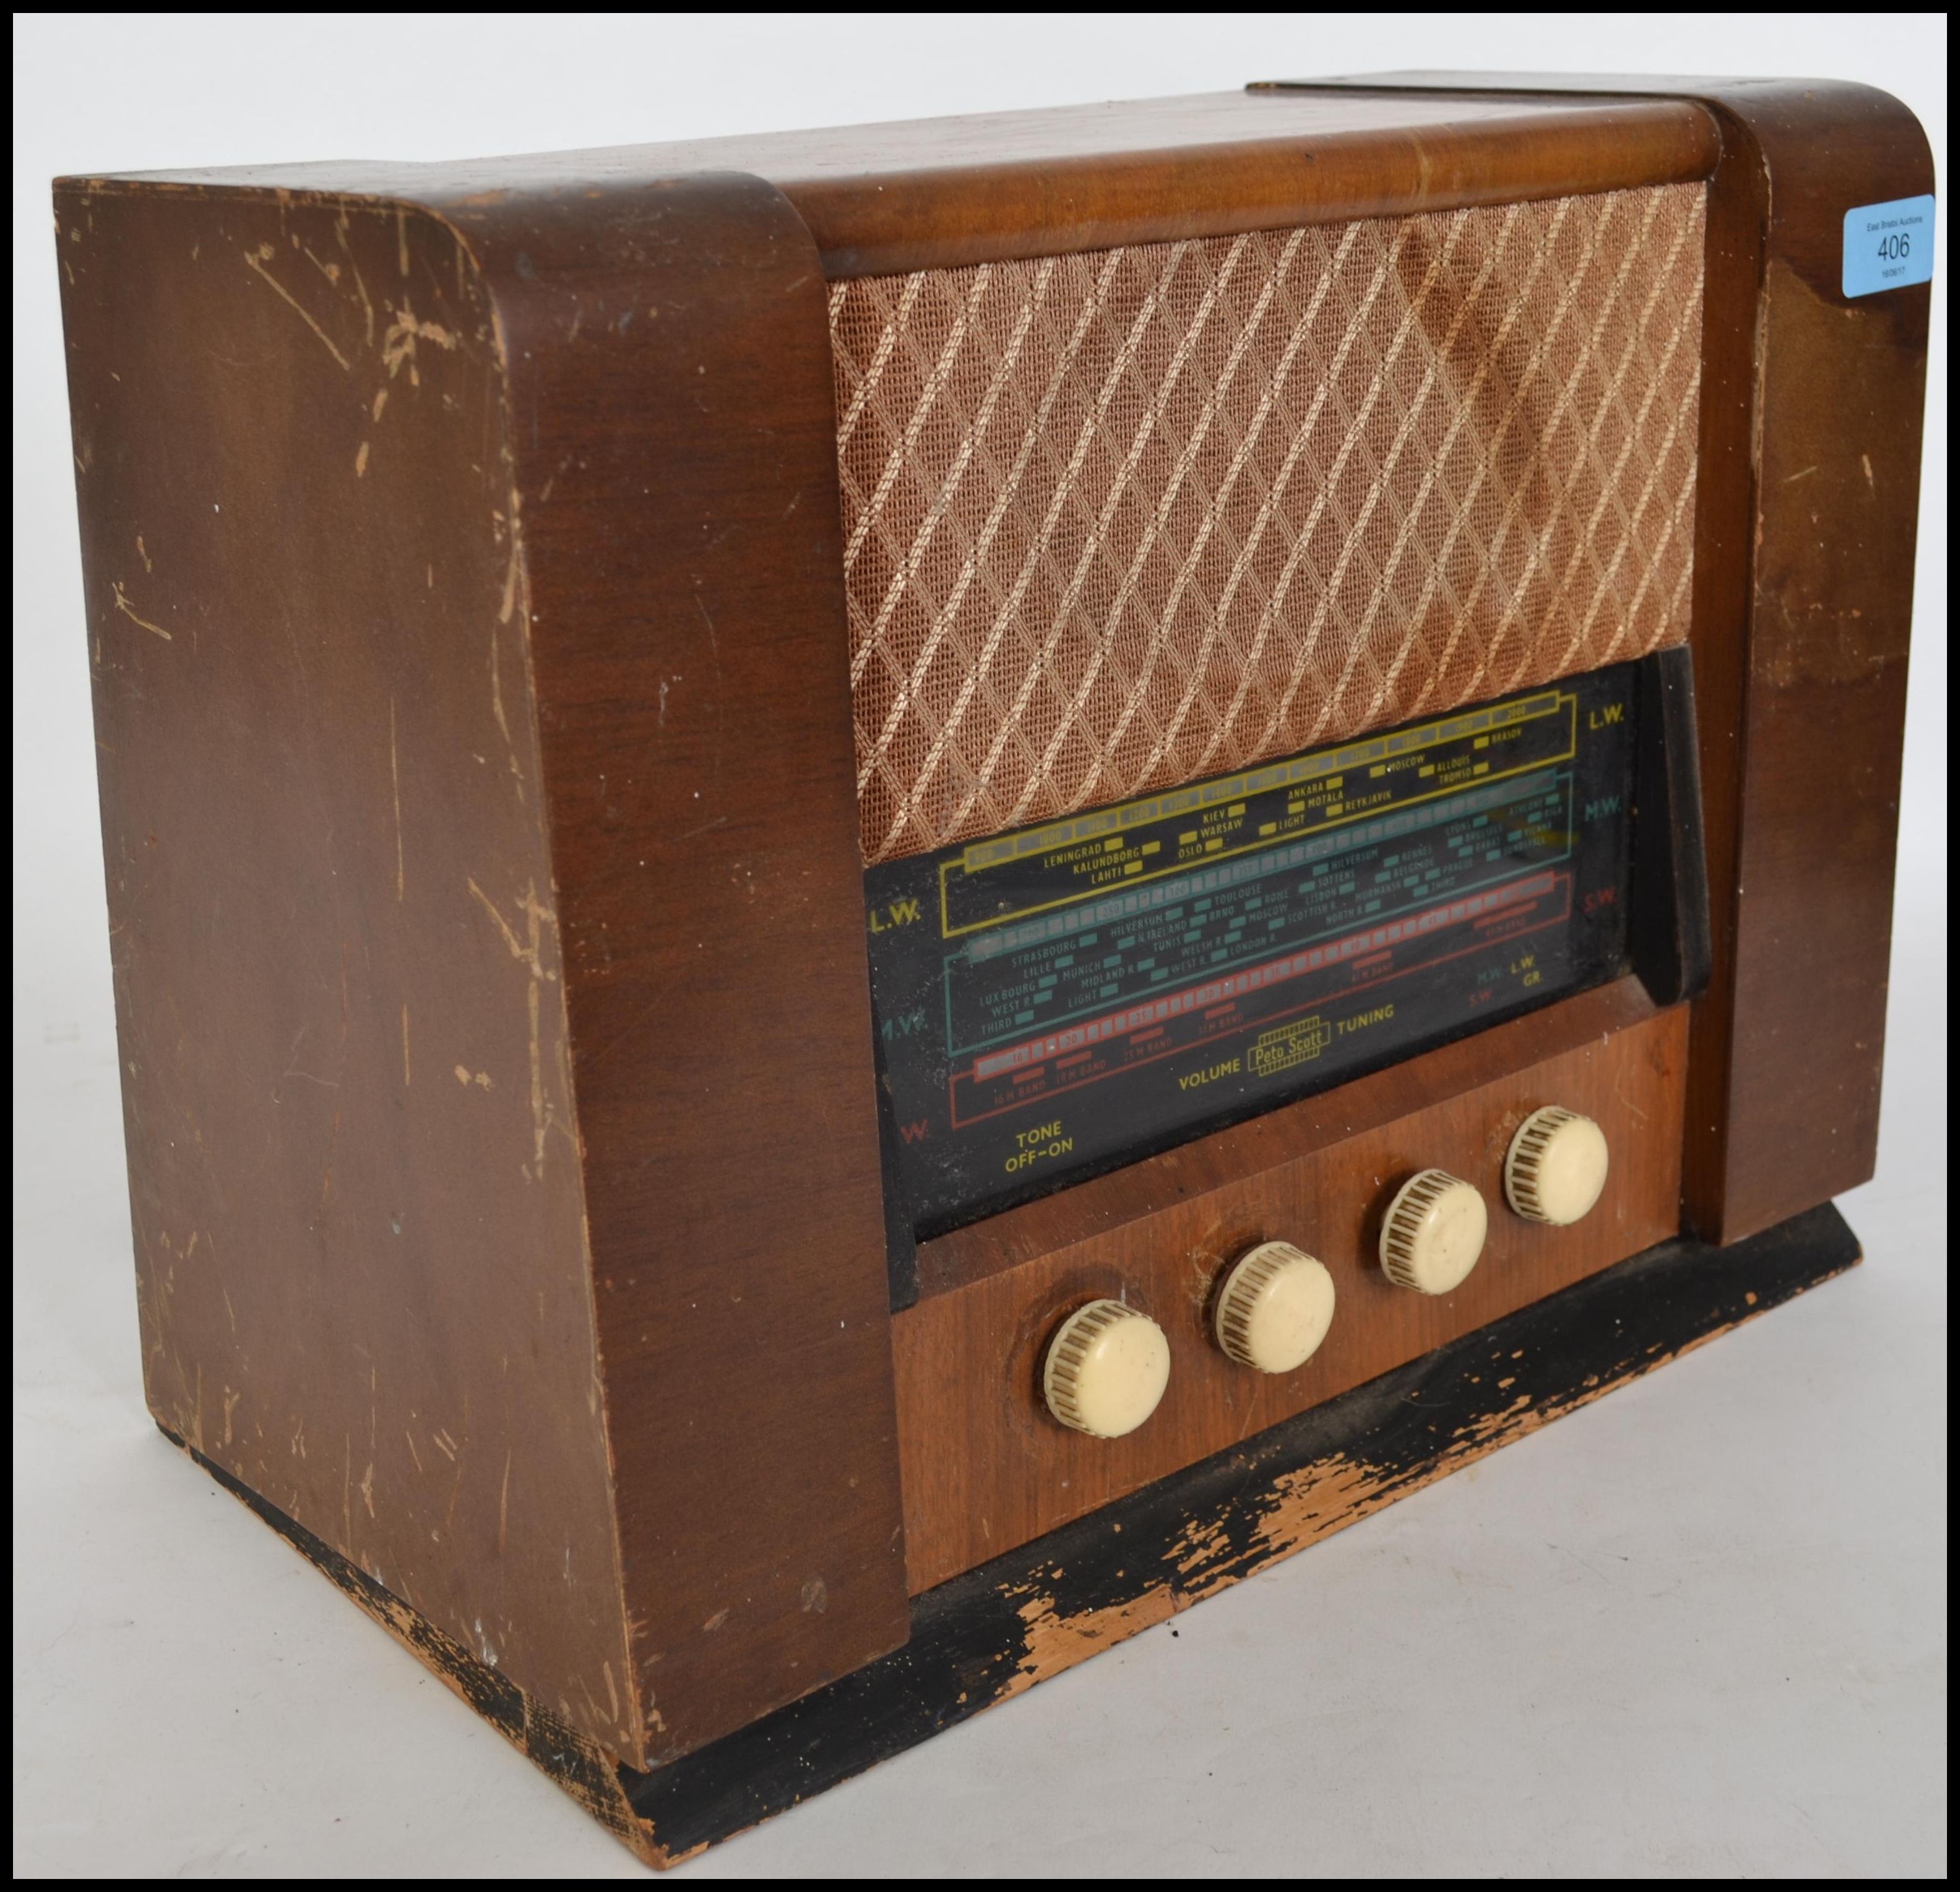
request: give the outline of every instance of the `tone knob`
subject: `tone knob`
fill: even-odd
[[[1284,1241],[1268,1241],[1251,1249],[1231,1267],[1218,1292],[1214,1314],[1214,1333],[1222,1350],[1236,1362],[1265,1373],[1284,1374],[1297,1369],[1313,1355],[1326,1336],[1335,1308],[1335,1290],[1332,1275],[1321,1262]]]
[[[1411,1177],[1395,1194],[1383,1219],[1379,1253],[1384,1273],[1398,1285],[1434,1296],[1447,1294],[1459,1285],[1478,1263],[1488,1232],[1488,1215],[1483,1197],[1475,1186],[1439,1169],[1427,1169]]]
[[[1535,1110],[1519,1128],[1509,1147],[1504,1168],[1505,1191],[1510,1206],[1521,1218],[1557,1226],[1577,1223],[1592,1209],[1602,1193],[1609,1171],[1608,1148],[1603,1132],[1592,1119],[1560,1107],[1549,1106]]]
[[[1170,1352],[1164,1331],[1149,1317],[1118,1301],[1106,1298],[1093,1301],[1069,1316],[1049,1346],[1043,1367],[1042,1390],[1047,1408],[1062,1424],[1094,1436],[1114,1438],[1133,1432],[1151,1416],[1163,1395],[1170,1370]]]

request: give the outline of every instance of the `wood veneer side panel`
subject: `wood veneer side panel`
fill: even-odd
[[[1708,90],[1726,145],[1710,187],[1694,628],[1713,931],[1713,976],[1694,1018],[1684,1184],[1688,1225],[1724,1243],[1748,1237],[1869,1178],[1876,1159],[1930,297],[1927,287],[1847,301],[1841,291],[1844,211],[1932,190],[1923,135],[1898,102],[1866,88],[1789,84]]]
[[[810,237],[781,195],[756,179],[727,175],[447,205],[487,272],[511,374],[523,601],[536,684],[604,1381],[638,1694],[656,1760],[686,1752],[903,1642],[906,1629],[882,1201],[861,903],[832,400],[824,284]]]
[[[590,1397],[597,1365],[578,1162],[562,1138],[540,1156],[536,1124],[569,1121],[558,951],[547,925],[520,960],[508,935],[549,902],[550,866],[520,628],[503,607],[511,559],[502,370],[482,285],[450,230],[404,206],[283,200],[270,193],[68,183],[56,202],[145,1390],[157,1419],[595,1742],[639,1753],[604,1435]]]
[[[1488,1056],[1478,1078],[1344,1138],[1308,1146],[1265,1169],[1240,1168],[1143,1215],[918,1303],[895,1320],[910,1578],[915,1594],[1677,1233],[1688,1008],[1676,1006],[1507,1066]],[[1042,1349],[1068,1308],[1103,1294],[1141,1306],[1164,1327],[1172,1348],[1171,1386],[1151,1421],[1125,1439],[1094,1440],[1062,1429],[1042,1409],[1037,1389]],[[1258,1241],[1287,1239],[1319,1257],[1334,1274],[1339,1302],[1333,1330],[1316,1358],[1293,1374],[1262,1376],[1231,1365],[1216,1348],[1207,1327],[1210,1298],[1228,1260]],[[1486,1254],[1465,1284],[1448,1297],[1427,1298],[1395,1288],[1382,1277],[1373,1253],[1382,1209],[1401,1181],[1432,1164],[1475,1181],[1491,1209]],[[1510,1137],[1529,1110],[1554,1101],[1584,1111],[1605,1128],[1614,1161],[1605,1196],[1591,1215],[1571,1228],[1526,1224],[1504,1207],[1500,1170]]]
[[[1761,150],[1768,179],[1768,257],[1759,332],[1756,497],[1748,664],[1746,760],[1739,814],[1729,1111],[1720,1234],[1727,1242],[1752,1234],[1869,1178],[1876,1163],[1911,610],[1930,285],[1847,300],[1842,293],[1843,215],[1853,207],[1932,193],[1935,180],[1923,132],[1898,101],[1866,88],[1783,88],[1729,104]]]

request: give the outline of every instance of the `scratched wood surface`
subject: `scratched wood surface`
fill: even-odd
[[[508,350],[531,641],[569,1003],[571,1055],[634,1667],[652,1757],[684,1752],[902,1642],[906,1620],[870,1002],[864,950],[831,374],[822,281],[810,237],[781,195],[756,180],[726,176],[597,191],[568,217],[549,191],[449,206],[490,282]]]
[[[1667,1242],[1527,1308],[915,1599],[909,1640],[901,1648],[696,1753],[649,1773],[625,1767],[298,1524],[194,1451],[193,1455],[495,1729],[650,1865],[674,1865],[1124,1641],[1856,1265],[1858,1244],[1834,1209],[1826,1206],[1723,1251],[1686,1238]]]
[[[156,1416],[595,1738],[640,1761],[698,1745],[893,1645],[906,1623],[867,997],[863,964],[830,375],[820,276],[807,231],[768,186],[729,177],[558,203],[512,195],[456,214],[185,186],[69,185],[59,205],[147,1386]]]
[[[1734,819],[1726,1031],[1714,1056],[1722,996],[1704,1030],[1710,1072],[1697,1097],[1712,1100],[1722,1072],[1724,1136],[1691,1148],[1688,1204],[1698,1225],[1732,1241],[1869,1179],[1876,1158],[1931,293],[1930,284],[1849,301],[1842,295],[1843,213],[1850,207],[1931,193],[1936,186],[1924,133],[1903,105],[1868,88],[1787,85],[1722,99],[1726,142],[1750,177],[1719,210],[1741,248],[1760,232],[1761,285],[1746,432],[1755,452],[1747,526],[1729,540],[1743,571],[1745,634],[1730,664],[1741,671],[1741,719],[1725,754]]]
[[[84,187],[61,193],[59,228],[145,1389],[157,1419],[595,1740],[640,1753],[613,1520],[567,1058],[563,970],[516,570],[505,415],[490,303],[450,231],[390,208]]]
[[[921,1299],[893,1320],[910,1585],[915,1594],[1677,1233],[1688,1007],[1656,1011],[1636,981],[1628,979],[946,1237],[921,1250]],[[1141,1308],[1166,1330],[1173,1362],[1165,1400],[1144,1426],[1120,1440],[1095,1439],[1064,1428],[1045,1412],[1038,1391],[1042,1349],[1070,1310],[1102,1295]],[[1334,1276],[1338,1298],[1333,1327],[1316,1356],[1290,1374],[1260,1375],[1228,1361],[1208,1330],[1211,1298],[1227,1263],[1260,1241],[1288,1241],[1322,1260]],[[1491,1213],[1485,1253],[1461,1288],[1434,1298],[1395,1287],[1382,1275],[1376,1255],[1381,1212],[1399,1184],[1426,1167],[1440,1167],[1476,1184]],[[1590,1216],[1567,1228],[1526,1223],[1504,1206],[1501,1166],[1512,1136],[1531,1110],[1557,1102],[1599,1121],[1612,1152],[1607,1190]]]

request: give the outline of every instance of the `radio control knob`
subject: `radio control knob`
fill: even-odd
[[[1042,1374],[1044,1400],[1051,1413],[1064,1425],[1096,1437],[1114,1438],[1134,1431],[1150,1418],[1163,1396],[1170,1368],[1169,1346],[1163,1330],[1148,1316],[1117,1301],[1104,1298],[1079,1308],[1065,1320],[1048,1346]]]
[[[1384,1218],[1379,1241],[1379,1257],[1385,1275],[1398,1285],[1434,1296],[1447,1294],[1460,1285],[1475,1266],[1483,1248],[1488,1230],[1488,1213],[1482,1196],[1473,1185],[1438,1169],[1427,1169],[1411,1177],[1395,1194]]]
[[[1220,1347],[1233,1361],[1265,1374],[1285,1374],[1301,1366],[1319,1347],[1328,1331],[1336,1304],[1332,1276],[1320,1261],[1283,1241],[1268,1241],[1251,1249],[1231,1267],[1217,1295],[1214,1315],[1214,1331]]]
[[[1510,1145],[1504,1167],[1505,1192],[1511,1209],[1523,1219],[1564,1226],[1579,1222],[1595,1207],[1608,1178],[1609,1150],[1603,1132],[1592,1119],[1560,1107],[1548,1106],[1534,1111],[1521,1125]]]

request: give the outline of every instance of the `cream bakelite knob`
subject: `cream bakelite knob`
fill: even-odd
[[[1094,1436],[1112,1438],[1126,1435],[1141,1425],[1153,1413],[1167,1387],[1171,1355],[1165,1333],[1150,1317],[1113,1299],[1099,1299],[1077,1310],[1064,1323],[1048,1347],[1043,1366],[1042,1391],[1048,1409],[1061,1423]]]
[[[1268,1241],[1253,1247],[1230,1269],[1220,1290],[1214,1312],[1214,1330],[1218,1344],[1230,1359],[1264,1373],[1284,1374],[1299,1368],[1317,1351],[1328,1330],[1335,1311],[1335,1292],[1332,1276],[1321,1262],[1283,1241]]]
[[[1440,1170],[1429,1168],[1411,1177],[1396,1193],[1384,1218],[1379,1247],[1382,1267],[1389,1278],[1399,1285],[1435,1296],[1449,1293],[1468,1276],[1481,1255],[1488,1231],[1488,1212],[1481,1195],[1474,1186]]]
[[[1510,1145],[1504,1168],[1505,1192],[1510,1206],[1521,1218],[1557,1226],[1577,1223],[1592,1209],[1603,1190],[1609,1167],[1608,1146],[1602,1129],[1592,1119],[1560,1107],[1548,1106],[1534,1111],[1519,1127]]]

